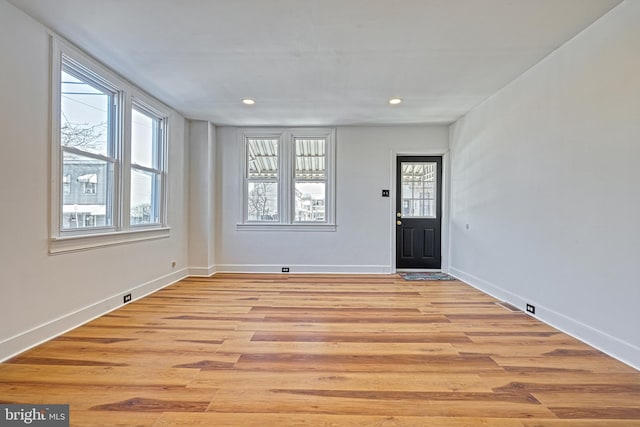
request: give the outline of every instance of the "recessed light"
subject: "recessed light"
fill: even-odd
[[[242,99],[242,103],[246,105],[253,105],[255,104],[255,100],[254,99],[246,98],[244,99]]]
[[[387,102],[392,105],[397,105],[402,103],[404,101],[400,98],[392,98]]]

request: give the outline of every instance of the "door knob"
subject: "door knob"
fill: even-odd
[[[400,220],[396,221],[396,225],[402,225],[402,221],[398,221]]]
[[[397,211],[396,215],[399,219],[400,218],[402,217],[402,213],[398,212]]]

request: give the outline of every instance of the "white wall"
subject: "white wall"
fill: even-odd
[[[451,131],[451,159],[452,163],[451,272],[479,288],[522,307],[528,302],[535,305],[540,318],[635,366],[640,368],[640,282],[638,270],[640,252],[640,56],[640,2],[626,1],[452,126]]]
[[[189,122],[189,220],[189,274],[195,276],[209,276],[215,272],[215,220],[214,216],[215,202],[215,159],[216,135],[215,126],[207,121],[194,120]]]
[[[337,145],[337,189],[336,212],[337,232],[256,231],[236,230],[236,224],[241,221],[242,213],[241,144],[236,127],[218,127],[217,132],[217,178],[218,182],[216,218],[216,271],[245,271],[280,272],[282,266],[290,267],[292,273],[302,272],[387,273],[393,270],[394,243],[392,235],[394,214],[393,161],[395,154],[444,154],[448,149],[448,128],[444,126],[404,126],[400,127],[341,127],[337,129],[336,141]],[[381,198],[381,189],[390,189],[393,197]]]
[[[170,238],[50,256],[48,252],[49,222],[48,187],[50,162],[49,157],[49,38],[45,28],[3,0],[0,0],[0,212],[0,360],[122,304],[122,295],[132,291],[134,299],[186,275],[187,259],[187,181],[185,177],[185,120],[175,113],[170,116],[169,193],[169,219],[171,228]],[[176,268],[171,267],[171,261],[176,261]]]

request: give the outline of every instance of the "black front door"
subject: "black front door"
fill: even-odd
[[[400,269],[408,268],[425,269],[441,269],[442,180],[442,156],[404,156],[397,157],[396,222],[396,267]]]

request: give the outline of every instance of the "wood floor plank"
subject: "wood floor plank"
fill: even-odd
[[[104,427],[107,425],[110,427],[149,427],[155,425],[161,417],[162,413],[144,412],[135,412],[129,411],[125,412],[86,410],[74,410],[70,416],[70,425],[80,427]],[[105,420],[108,420],[108,424],[105,425]],[[180,415],[185,413],[174,413]]]
[[[511,357],[538,357],[549,356],[561,352],[564,354],[567,352],[575,352],[576,355],[582,354],[586,357],[592,356],[594,351],[583,345],[579,345],[568,343],[557,343],[552,341],[548,343],[540,342],[532,342],[516,340],[510,344],[509,349]],[[479,354],[500,357],[504,352],[504,343],[471,343],[460,342],[456,343],[452,343],[453,348],[460,353],[471,354]]]
[[[572,388],[585,386],[585,391],[588,391],[586,387],[590,385],[597,387],[603,386],[620,387],[624,389],[634,389],[639,385],[637,375],[622,373],[590,373],[586,375],[582,371],[568,372],[562,375],[558,375],[552,372],[525,372],[527,373],[517,372],[513,373],[505,371],[504,373],[492,373],[488,375],[481,372],[477,374],[486,381],[491,382],[496,387],[500,386],[522,388],[527,387],[531,390],[538,391],[550,390],[548,391],[560,390],[564,387]],[[606,391],[602,389],[599,391]]]
[[[21,364],[5,363],[0,365],[0,383],[17,383],[51,385],[52,390],[56,384],[72,384],[81,387],[88,385],[137,385],[186,386],[198,373],[188,369],[160,368],[148,367],[143,370],[129,367],[94,367],[57,365]]]
[[[179,408],[187,409],[197,407],[204,411],[217,392],[217,388],[206,388],[160,385],[111,385],[107,387],[100,385],[86,385],[80,388],[72,384],[58,384],[53,386],[36,383],[0,383],[0,396],[11,396],[15,403],[31,403],[35,401],[65,404],[71,402],[71,408],[73,412],[80,410],[107,410],[112,412],[163,412],[160,402],[166,402],[166,410],[178,411]],[[124,407],[122,402],[136,402],[138,399],[145,400],[148,404],[130,404]],[[51,396],[51,390],[56,390],[55,396]],[[153,401],[157,402],[155,406],[150,404]],[[196,406],[195,402],[199,402]]]
[[[215,350],[208,352],[191,352],[179,351],[175,352],[159,351],[155,352],[145,351],[131,351],[123,352],[109,352],[108,360],[93,352],[85,351],[65,354],[63,351],[41,352],[45,354],[49,353],[51,357],[43,357],[33,356],[34,352],[30,352],[29,355],[6,363],[27,365],[94,366],[126,367],[131,368],[145,369],[150,365],[158,369],[200,366],[214,366],[222,368],[232,368],[239,359],[240,354],[222,353],[216,353]]]
[[[467,417],[481,414],[493,418],[502,418],[555,417],[553,413],[529,395],[523,394],[469,393],[400,393],[368,391],[364,392],[350,391],[328,391],[282,390],[278,389],[264,390],[242,390],[220,389],[210,405],[209,411],[218,412],[300,413],[344,415],[356,415],[363,414],[392,416],[396,414],[407,416],[436,416]],[[250,408],[242,402],[251,401]]]
[[[234,369],[255,370],[285,371],[331,370],[337,368],[345,372],[369,372],[373,373],[388,372],[394,372],[437,373],[445,370],[452,373],[474,373],[484,371],[503,371],[499,366],[488,356],[467,356],[409,355],[405,354],[385,355],[360,355],[356,354],[342,355],[321,354],[269,353],[254,353],[250,354],[242,354]]]
[[[522,420],[523,427],[640,427],[640,420],[620,419],[609,419],[605,418],[599,419],[586,419],[544,419]]]
[[[159,417],[153,427],[184,427],[188,426],[219,427],[263,427],[267,426],[290,427],[361,427],[365,426],[384,427],[423,427],[427,426],[448,427],[467,427],[471,426],[488,427],[523,427],[522,421],[515,419],[506,419],[479,417],[428,417],[394,416],[338,415],[316,414],[304,414],[222,413],[208,412],[204,414],[197,414],[165,413]],[[584,427],[597,427],[594,423],[592,425]],[[623,427],[619,423],[616,427]]]
[[[592,410],[595,408],[623,408],[637,415],[640,419],[640,388],[635,385],[631,386],[625,386],[603,385],[598,386],[588,385],[580,385],[580,386],[557,388],[551,391],[541,391],[532,393],[540,402],[550,407],[559,407],[568,408],[572,407],[577,403],[579,407],[587,406]],[[524,388],[520,390],[530,391],[532,388]]]
[[[396,275],[296,275],[218,274],[208,278],[188,278],[88,323],[0,365],[0,403],[69,403],[72,426],[335,426],[381,426],[604,427],[640,426],[640,372],[516,310],[507,309],[492,298],[458,281],[408,282]]]
[[[567,369],[574,370],[582,370],[587,372],[610,373],[625,373],[634,374],[638,372],[630,367],[620,362],[616,362],[605,356],[599,356],[595,357],[589,356],[581,356],[573,357],[569,356],[563,357],[551,357],[547,356],[531,357],[515,357],[510,355],[508,356],[492,356],[492,359],[496,361],[502,367],[515,369],[524,368],[545,370],[546,369],[558,369],[563,370]]]
[[[298,354],[321,355],[353,355],[376,356],[382,355],[393,356],[398,354],[407,355],[425,355],[458,356],[459,354],[450,343],[395,343],[391,345],[384,343],[320,342],[312,342],[298,341],[294,347],[290,342],[245,341],[237,340],[228,340],[218,347],[220,352],[239,353],[244,355],[257,354]]]
[[[470,339],[463,333],[414,333],[396,332],[392,333],[386,332],[365,333],[361,332],[310,332],[304,333],[298,332],[282,331],[270,332],[258,331],[252,336],[251,341],[262,341],[267,342],[271,341],[280,342],[327,342],[340,343],[344,342],[355,343],[444,343],[452,344],[463,343],[471,343]]]
[[[267,390],[272,389],[297,389],[365,391],[369,390],[441,392],[493,392],[492,388],[482,379],[478,375],[470,374],[417,375],[411,372],[386,372],[382,375],[372,375],[368,372],[301,372],[297,371],[283,372],[224,370],[201,371],[187,387],[207,388],[229,388],[234,390],[255,389]]]

